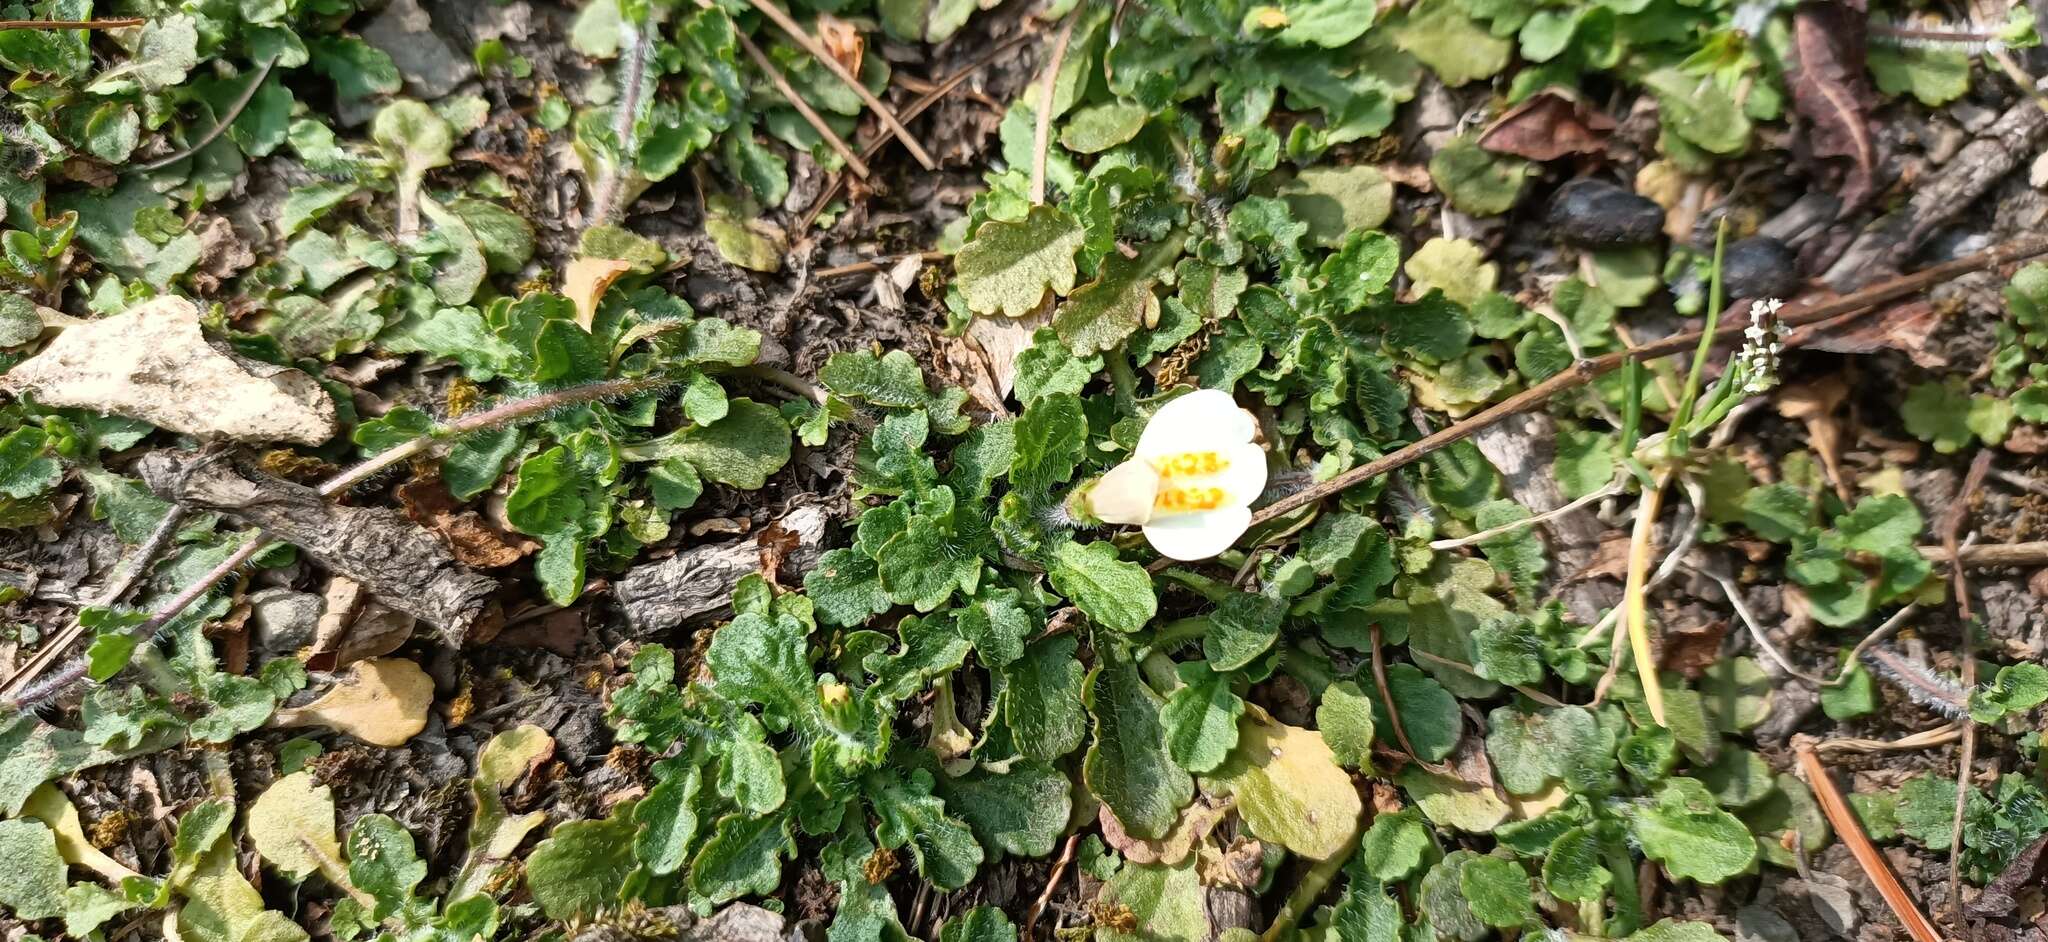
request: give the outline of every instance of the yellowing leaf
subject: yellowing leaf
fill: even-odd
[[[1241,723],[1239,743],[1216,777],[1237,798],[1239,813],[1255,836],[1279,843],[1301,856],[1321,860],[1345,850],[1358,831],[1364,805],[1348,774],[1340,767],[1321,733],[1281,723],[1253,708]]]
[[[426,712],[433,699],[433,682],[415,662],[396,658],[379,658],[357,662],[348,679],[304,707],[279,709],[273,722],[280,727],[323,726],[352,735],[370,744],[387,747],[400,746],[426,727]]]
[[[335,831],[335,808],[331,789],[316,783],[310,772],[301,771],[277,780],[249,807],[245,826],[247,834],[258,853],[280,872],[297,881],[324,867],[335,868],[343,856]]]
[[[40,820],[54,832],[59,854],[67,863],[87,868],[101,875],[117,887],[124,878],[140,875],[104,853],[90,842],[84,833],[79,813],[67,796],[52,784],[43,784],[32,793],[22,807],[21,815]]]
[[[1062,296],[1073,290],[1078,271],[1073,256],[1083,243],[1084,231],[1079,221],[1060,209],[1043,205],[1030,208],[1024,219],[1013,222],[993,219],[984,223],[956,257],[957,282],[973,313],[1021,317],[1032,313],[1044,301],[1047,290]]]
[[[546,731],[532,724],[523,724],[493,737],[479,753],[479,780],[502,790],[512,788],[531,771],[553,755],[556,742]]]
[[[562,292],[575,306],[577,324],[587,331],[591,330],[599,303],[610,286],[625,274],[633,270],[631,263],[615,259],[578,257],[565,268]]]

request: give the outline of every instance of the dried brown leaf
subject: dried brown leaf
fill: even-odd
[[[1878,99],[1871,86],[1865,64],[1866,19],[1840,3],[1800,3],[1794,15],[1795,68],[1788,75],[1795,111],[1809,125],[1805,134],[1794,136],[1812,156],[1823,158],[1847,157],[1851,162],[1837,194],[1842,201],[1842,214],[1852,213],[1874,195],[1877,156],[1868,113]]]
[[[1537,93],[1503,114],[1479,136],[1478,146],[1491,152],[1509,154],[1540,162],[1578,154],[1599,154],[1605,151],[1607,139],[1617,125],[1613,118],[1580,100],[1567,89],[1551,88]]]
[[[428,710],[433,698],[433,682],[416,662],[396,658],[379,658],[357,662],[347,678],[314,701],[301,707],[278,709],[272,722],[279,727],[323,726],[348,734],[373,745],[392,747],[400,746],[425,728]]]

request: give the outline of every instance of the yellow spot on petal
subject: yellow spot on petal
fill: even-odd
[[[1155,501],[1155,510],[1170,513],[1187,513],[1214,510],[1223,504],[1225,497],[1224,489],[1216,487],[1181,487],[1177,488],[1162,488]]]
[[[1230,461],[1215,451],[1200,451],[1174,454],[1161,457],[1153,462],[1163,480],[1219,474],[1230,467]]]

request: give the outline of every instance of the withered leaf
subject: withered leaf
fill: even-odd
[[[1490,152],[1510,154],[1534,161],[1548,161],[1575,154],[1598,154],[1604,152],[1607,139],[1616,126],[1615,121],[1605,113],[1588,105],[1566,89],[1553,88],[1539,92],[1502,114],[1477,140],[1478,146]]]
[[[1877,100],[1865,67],[1866,19],[1843,4],[1809,3],[1799,5],[1794,15],[1795,68],[1788,74],[1795,112],[1809,125],[1805,133],[1793,137],[1814,158],[1846,157],[1851,163],[1836,195],[1842,200],[1842,214],[1854,212],[1874,194],[1877,156],[1868,113]]]

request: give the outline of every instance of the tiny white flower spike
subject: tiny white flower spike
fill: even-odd
[[[1265,451],[1254,442],[1257,421],[1222,390],[1202,390],[1179,397],[1161,408],[1144,429],[1132,458],[1102,476],[1087,494],[1088,510],[1105,523],[1141,524],[1149,542],[1164,556],[1183,561],[1210,558],[1229,548],[1248,527],[1252,516],[1249,506],[1263,492],[1268,477]]]

